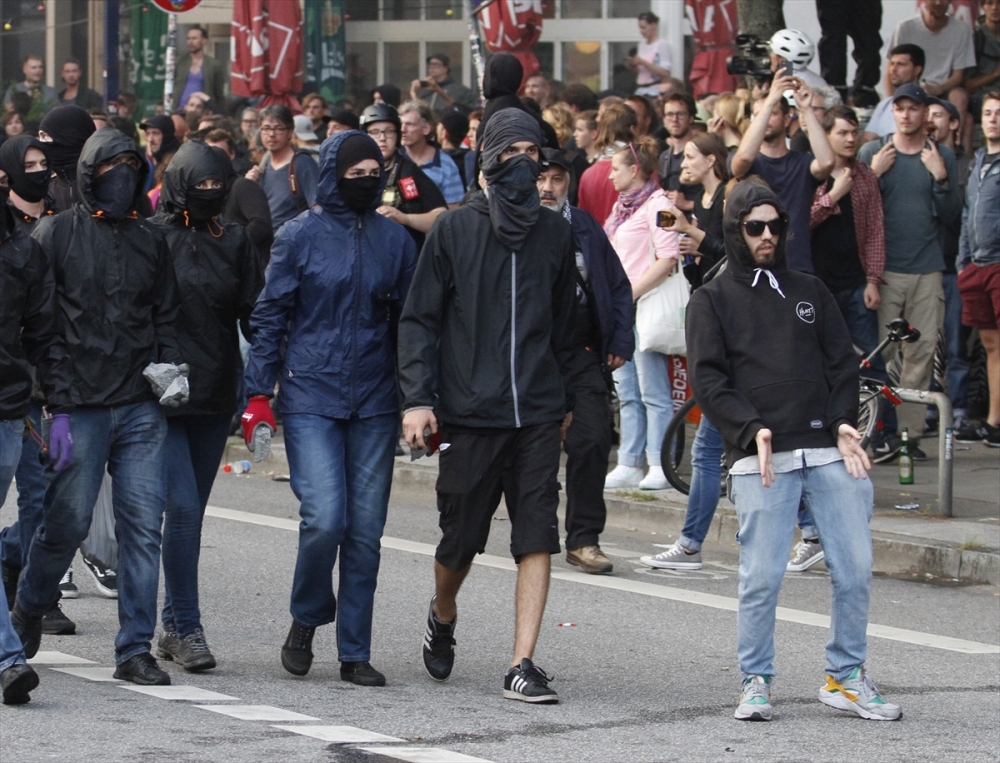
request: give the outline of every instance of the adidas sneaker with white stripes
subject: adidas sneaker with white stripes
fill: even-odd
[[[514,699],[531,703],[553,704],[559,702],[558,694],[547,685],[552,679],[542,670],[534,665],[531,660],[523,658],[519,666],[509,668],[505,675],[503,697],[510,699]]]

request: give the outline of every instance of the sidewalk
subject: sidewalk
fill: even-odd
[[[870,475],[876,487],[875,510],[871,525],[876,573],[927,576],[970,583],[986,583],[1000,586],[1000,451],[980,444],[955,444],[953,476],[953,518],[934,517],[937,493],[937,441],[925,440],[928,461],[916,464],[914,485],[901,486],[898,482],[898,466],[894,463],[875,467]],[[676,537],[683,528],[687,497],[673,489],[658,491],[607,491],[608,524],[620,528],[643,530]],[[401,487],[433,489],[437,475],[437,456],[427,457],[411,462],[409,455],[397,457],[393,484]],[[733,505],[725,497],[721,500],[706,543],[733,543],[738,526]],[[289,471],[280,429],[272,444],[272,455],[264,462],[253,466],[255,472],[286,478]],[[240,438],[230,438],[222,463],[252,458]],[[902,510],[894,507],[917,504],[919,508]]]

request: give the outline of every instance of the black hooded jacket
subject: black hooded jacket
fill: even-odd
[[[146,164],[134,141],[116,129],[105,128],[95,133],[85,145],[76,170],[80,200],[70,210],[39,220],[31,236],[39,242],[54,272],[59,316],[71,362],[72,399],[76,405],[115,406],[157,400],[141,371],[151,362],[184,363],[177,347],[174,328],[179,307],[176,283],[170,256],[162,232],[148,220],[131,217],[116,223],[102,216],[90,189],[98,166],[121,154],[130,153],[139,162],[139,178],[133,202],[137,206],[143,192]]]
[[[765,186],[747,181],[738,184],[727,201],[724,222],[728,269],[692,294],[687,310],[686,329],[689,367],[694,394],[700,407],[724,436],[728,465],[756,452],[755,436],[762,427],[772,430],[774,452],[835,446],[840,424],[856,425],[858,407],[859,361],[837,304],[823,283],[813,275],[788,270],[785,259],[786,234],[781,235],[776,250],[776,265],[770,269],[781,292],[773,288],[765,272],[758,273],[742,233],[741,222],[754,207],[769,204],[785,216],[785,210],[776,195]]]
[[[441,214],[428,235],[419,259],[399,326],[399,370],[405,410],[433,406],[440,421],[453,427],[510,429],[562,420],[574,404],[570,380],[573,370],[576,267],[572,230],[562,215],[542,207],[520,251],[515,253],[503,246],[493,230],[487,198],[480,191],[463,207]]]
[[[32,394],[32,366],[36,367],[51,413],[66,413],[71,411],[69,365],[64,341],[59,331],[56,309],[55,288],[52,272],[39,245],[14,223],[13,215],[4,203],[0,203],[0,298],[0,421],[19,419],[27,414]]]
[[[230,186],[232,178],[231,162],[222,151],[200,142],[188,142],[178,150],[165,173],[156,216],[151,220],[165,233],[181,298],[181,307],[175,327],[180,354],[190,366],[191,401],[181,408],[167,410],[168,414],[231,414],[236,410],[237,382],[240,371],[237,321],[243,326],[243,334],[249,338],[249,317],[264,282],[259,259],[243,228],[218,217],[207,224],[192,224],[188,214],[187,190],[205,179],[218,179]]]
[[[82,148],[90,137],[96,131],[93,119],[85,110],[75,105],[63,105],[50,110],[42,120],[39,129],[49,135],[53,142],[48,146],[47,154],[53,175],[50,185],[50,194],[55,212],[62,212],[71,208],[78,200],[76,180],[77,165]]]

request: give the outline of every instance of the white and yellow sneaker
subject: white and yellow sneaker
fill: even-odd
[[[869,720],[897,720],[902,717],[901,708],[897,705],[886,702],[880,695],[877,688],[864,672],[863,666],[857,666],[846,680],[838,682],[830,675],[826,675],[826,685],[820,689],[819,698],[821,702],[837,709],[847,711]]]

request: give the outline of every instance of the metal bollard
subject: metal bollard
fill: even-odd
[[[949,398],[942,392],[935,392],[898,388],[894,388],[895,394],[905,402],[937,406],[939,413],[939,474],[937,514],[944,517],[952,517],[953,453],[953,413]]]

